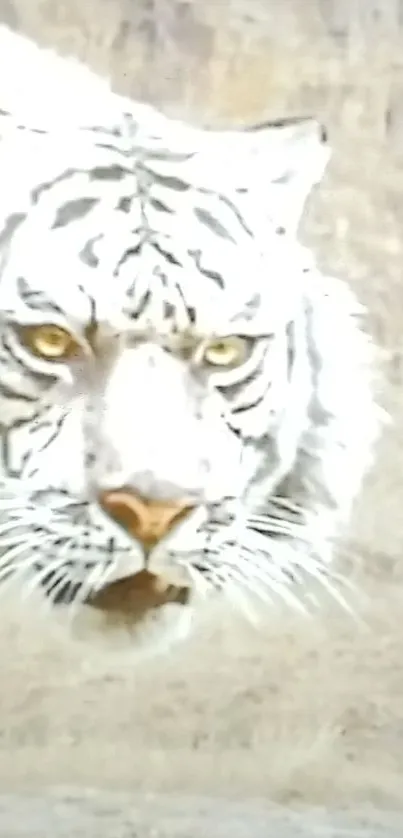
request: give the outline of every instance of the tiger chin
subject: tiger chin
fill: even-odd
[[[383,418],[374,398],[373,374],[377,355],[362,325],[363,312],[348,284],[320,273],[311,254],[298,240],[299,225],[309,193],[322,180],[330,155],[325,131],[313,118],[283,119],[243,129],[209,130],[177,120],[112,92],[108,83],[74,60],[65,60],[0,25],[0,589],[16,584],[24,601],[37,594],[72,635],[148,655],[188,636],[205,604],[224,600],[252,619],[258,601],[269,616],[278,600],[304,614],[318,587],[339,596],[339,579],[333,563],[336,542],[346,531],[353,503],[372,460]]]
[[[97,650],[104,656],[108,653],[113,656],[122,652],[125,656],[131,655],[136,661],[153,656],[160,656],[170,651],[189,637],[194,626],[195,616],[195,607],[191,586],[173,584],[167,580],[144,571],[111,583],[93,594],[72,614],[67,610],[65,614],[58,613],[59,628],[78,644]]]

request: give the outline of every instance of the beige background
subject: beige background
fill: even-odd
[[[116,88],[163,105],[169,110],[207,122],[242,122],[290,113],[314,112],[327,122],[336,152],[325,183],[312,202],[303,233],[325,267],[348,277],[370,310],[370,327],[385,350],[385,376],[380,395],[395,419],[381,446],[378,465],[357,508],[347,566],[366,597],[360,607],[363,622],[359,625],[330,607],[310,623],[273,610],[258,633],[226,616],[213,620],[192,643],[169,660],[136,667],[129,661],[113,663],[65,645],[27,615],[22,623],[12,607],[3,610],[0,646],[0,789],[20,795],[24,788],[41,793],[50,784],[169,794],[167,805],[186,811],[177,794],[248,798],[294,806],[319,805],[327,812],[370,804],[383,809],[400,809],[403,801],[403,694],[402,591],[403,407],[402,387],[403,261],[403,4],[402,0],[212,0],[0,0],[0,18],[43,42],[83,57],[99,70],[113,75]],[[64,803],[51,820],[50,804],[3,796],[0,802],[0,833],[7,835],[78,835],[80,822],[83,835],[146,835],[147,812],[108,800]],[[199,813],[190,826],[177,820],[155,801],[162,835],[218,835],[230,812],[218,803],[208,821]],[[256,809],[236,815],[240,835],[268,835]],[[321,834],[305,820],[306,834],[291,825],[289,835]],[[403,833],[401,825],[386,828],[385,836]]]

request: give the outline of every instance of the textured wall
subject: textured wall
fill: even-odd
[[[86,0],[0,0],[0,17],[45,43],[56,44],[65,52],[74,51],[104,72],[111,72],[119,87],[136,96],[150,98],[160,103],[175,103],[188,111],[193,108],[209,117],[252,118],[281,109],[318,108],[350,132],[373,133],[378,139],[387,135],[392,146],[397,143],[401,128],[403,104],[399,101],[402,86],[403,0],[214,0]]]

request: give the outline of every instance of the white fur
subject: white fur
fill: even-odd
[[[5,441],[0,496],[3,519],[0,525],[0,580],[13,573],[26,591],[43,583],[51,599],[57,599],[46,578],[52,568],[57,591],[65,584],[67,560],[82,586],[73,606],[77,609],[91,590],[142,567],[144,557],[140,546],[101,513],[97,500],[99,491],[128,485],[140,494],[168,498],[186,495],[196,504],[194,515],[153,552],[149,563],[157,570],[184,569],[193,583],[197,601],[218,587],[238,605],[249,610],[249,598],[280,598],[301,609],[304,598],[297,585],[307,576],[330,586],[333,539],[343,529],[371,458],[381,419],[372,392],[373,349],[360,324],[361,310],[343,282],[320,275],[307,251],[295,239],[306,199],[323,174],[329,155],[315,120],[245,131],[207,131],[164,116],[152,108],[112,93],[109,84],[72,59],[67,61],[0,26],[0,108],[11,113],[0,117],[0,232],[14,212],[24,214],[3,237],[0,270],[0,337],[7,342],[0,350],[0,412]],[[243,368],[202,375],[183,358],[175,341],[189,329],[189,310],[197,313],[192,335],[199,358],[212,335],[247,335],[256,342]],[[79,365],[51,364],[29,353],[15,324],[54,322],[75,334],[84,347]],[[133,632],[133,642],[144,648],[170,635],[184,635],[187,610],[168,607]],[[83,196],[97,201],[82,217],[53,229],[58,209]],[[95,306],[101,342],[96,362],[83,331],[89,320]],[[88,169],[121,167],[121,179],[87,178]],[[98,262],[96,269],[78,256],[90,239]],[[41,302],[31,308],[21,290],[20,280]],[[131,316],[149,288],[152,294],[140,317]],[[52,184],[35,203],[31,191],[45,182]],[[131,212],[115,212],[121,197],[131,200]],[[78,173],[52,185],[53,179],[71,167]],[[166,302],[175,311],[176,331],[167,315]],[[292,362],[290,374],[290,339],[286,326],[292,325]],[[132,254],[118,271],[120,256]],[[12,399],[14,389],[27,399]],[[171,186],[178,178],[187,188]]]

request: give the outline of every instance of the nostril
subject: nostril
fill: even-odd
[[[135,502],[128,503],[125,498],[118,496],[121,493],[110,492],[104,494],[101,499],[101,505],[107,514],[119,524],[126,529],[129,529],[137,524],[142,513],[136,509]]]
[[[111,518],[124,529],[133,534],[140,532],[146,523],[147,515],[146,505],[140,497],[126,490],[116,490],[102,493],[99,498],[101,507],[107,514]]]
[[[163,502],[145,499],[130,490],[122,489],[102,493],[99,499],[101,507],[113,520],[135,538],[148,548],[152,547],[176,525],[180,523],[194,508],[187,503],[181,502]]]

